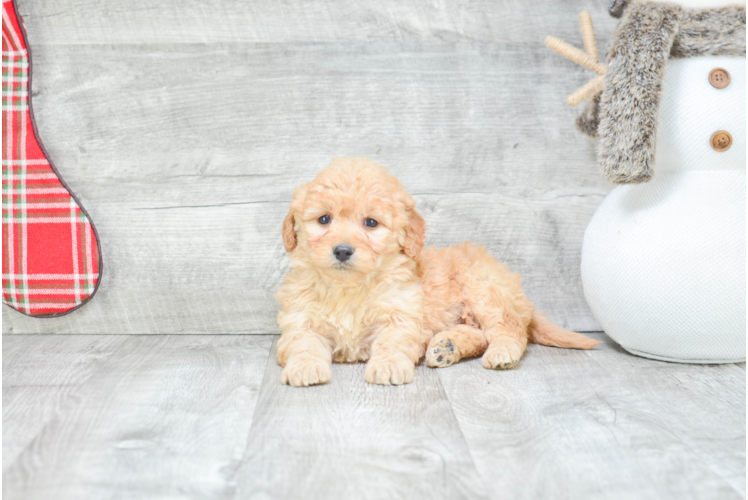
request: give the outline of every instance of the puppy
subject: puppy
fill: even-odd
[[[555,325],[537,311],[521,290],[521,277],[489,255],[485,248],[467,243],[438,250],[433,248],[424,251],[426,223],[415,209],[415,202],[402,185],[381,166],[366,158],[337,158],[312,181],[297,187],[282,229],[283,243],[293,265],[277,295],[282,307],[277,317],[281,332],[276,359],[283,368],[281,379],[284,384],[303,386],[326,383],[331,377],[331,363],[366,361],[365,378],[368,383],[401,385],[412,382],[416,366],[425,352],[428,366],[447,367],[463,358],[483,355],[483,365],[490,369],[515,367],[523,354],[528,341],[558,347],[590,349],[599,342]]]

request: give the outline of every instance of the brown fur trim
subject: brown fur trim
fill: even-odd
[[[611,16],[615,18],[620,18],[622,15],[624,10],[628,3],[628,0],[608,0],[607,5],[608,11]]]
[[[664,67],[668,57],[680,58],[700,56],[746,56],[745,6],[737,6],[713,9],[684,9],[674,4],[646,3],[633,3],[628,6],[613,38],[607,60],[608,64],[604,89],[577,120],[577,127],[586,134],[600,137],[598,156],[604,176],[617,183],[636,183],[648,181],[652,175],[659,97]]]
[[[682,10],[679,21],[679,30],[675,39],[669,57],[682,58],[698,56],[746,56],[746,22],[745,7],[732,6],[723,8],[696,11],[690,10]]]
[[[601,93],[597,92],[586,104],[583,113],[578,116],[576,122],[577,128],[582,132],[591,137],[597,137],[597,131],[599,123],[599,106]]]
[[[671,5],[646,4],[629,6],[613,38],[608,58],[608,67],[600,102],[598,158],[604,175],[614,183],[634,183],[645,182],[651,178],[656,130],[657,111],[664,68],[678,28],[679,8]]]

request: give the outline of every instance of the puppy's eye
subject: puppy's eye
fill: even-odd
[[[330,216],[328,215],[324,215],[320,217],[319,216],[318,222],[323,225],[329,224],[331,220]]]
[[[369,218],[365,220],[365,225],[372,228],[377,226],[378,224],[378,222],[376,220]]]

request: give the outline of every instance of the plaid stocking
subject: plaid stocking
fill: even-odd
[[[2,139],[3,302],[23,313],[34,316],[53,316],[70,312],[90,299],[98,287],[101,269],[99,245],[95,230],[84,210],[64,184],[42,148],[33,118],[29,94],[31,74],[30,60],[23,28],[18,21],[14,3],[9,0],[3,0],[2,51]]]

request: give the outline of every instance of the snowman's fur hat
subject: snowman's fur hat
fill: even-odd
[[[607,58],[607,67],[603,90],[591,100],[583,114],[577,120],[578,129],[589,135],[600,137],[597,151],[603,174],[615,183],[638,183],[648,181],[652,175],[652,162],[654,157],[657,120],[662,78],[668,58],[681,58],[699,56],[746,56],[746,24],[745,5],[711,9],[686,9],[674,4],[638,2],[621,2],[610,2],[612,14],[623,12],[623,17],[613,37]]]

